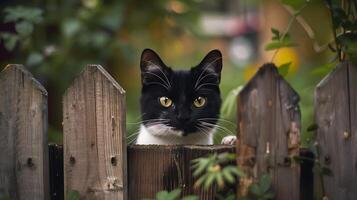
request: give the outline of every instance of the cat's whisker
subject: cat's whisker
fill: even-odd
[[[233,126],[234,127],[236,127],[236,123],[233,122],[229,120],[221,118],[200,118],[196,120],[201,121],[203,121],[208,120],[209,123],[209,120],[216,120],[219,122],[224,122],[229,124]]]
[[[145,84],[150,85],[159,85],[163,87],[167,90],[170,90],[168,89],[170,88],[165,85],[159,82],[150,82]]]
[[[221,59],[223,58],[221,57],[219,57],[215,59],[211,62],[206,65],[199,76],[195,84],[196,87],[198,80],[200,80],[205,71],[207,70],[209,66],[212,66],[210,65]]]
[[[209,76],[213,76],[217,77],[217,75],[215,74],[210,73],[205,75],[197,81],[196,82],[195,87],[194,85],[195,90],[197,87],[204,79],[205,78]]]
[[[151,122],[158,121],[169,121],[166,119],[148,119],[150,120],[145,120],[134,122],[127,122],[127,124],[141,124],[145,122],[149,122],[153,121]]]
[[[155,76],[161,80],[164,84],[165,86],[166,84],[167,88],[170,88],[172,86],[170,84],[166,82],[163,78],[156,74],[151,72],[145,72],[143,73],[149,74]]]
[[[200,123],[202,123],[204,125],[212,126],[219,129],[224,132],[229,134],[226,135],[235,135],[233,132],[226,128],[222,126],[215,124],[204,122],[201,121]]]
[[[202,87],[206,85],[213,85],[218,87],[218,84],[210,83],[204,83],[200,85],[198,85],[200,86],[196,88],[195,91],[197,91]]]
[[[159,70],[163,75],[167,82],[167,83],[170,87],[171,88],[172,87],[170,82],[168,78],[165,73],[161,70],[161,67],[157,66],[157,65],[150,61],[144,61],[152,65],[153,66],[157,67]]]

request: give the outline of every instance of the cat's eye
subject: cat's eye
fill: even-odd
[[[194,101],[193,103],[195,107],[200,108],[198,107],[203,107],[206,103],[206,99],[203,97],[197,97]]]
[[[171,106],[173,102],[170,98],[163,96],[165,97],[161,97],[160,96],[159,101],[162,106],[167,108]]]

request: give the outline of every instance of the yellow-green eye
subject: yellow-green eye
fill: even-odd
[[[171,106],[173,102],[172,101],[170,98],[166,97],[160,97],[159,100],[161,105],[167,108]]]
[[[206,99],[203,97],[199,97],[195,99],[193,103],[195,107],[199,107],[197,108],[204,106],[206,103]]]

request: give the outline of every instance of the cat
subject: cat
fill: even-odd
[[[222,53],[218,50],[213,50],[209,52],[197,66],[193,67],[189,70],[173,70],[164,63],[156,52],[150,49],[146,49],[142,52],[140,64],[142,89],[140,101],[142,117],[142,122],[136,144],[158,144],[163,145],[186,144],[192,144],[209,145],[213,144],[213,137],[219,117],[219,113],[221,105],[221,101],[219,85],[220,84],[222,65]],[[222,141],[228,144],[233,142],[235,136],[223,139]]]

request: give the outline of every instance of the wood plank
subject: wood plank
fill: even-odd
[[[170,145],[132,145],[128,147],[128,165],[129,195],[129,199],[132,200],[151,199],[155,198],[156,193],[162,190],[166,190],[170,191],[181,187],[183,196],[194,194],[200,196],[200,199],[205,200],[210,200],[215,199],[216,190],[213,186],[208,190],[198,189],[193,187],[195,179],[192,174],[191,163],[193,159],[217,152],[234,152],[234,146],[223,145],[209,146],[202,146],[194,145],[190,146]]]
[[[245,178],[241,178],[241,185],[239,191],[239,195],[245,195],[248,191],[248,187],[252,182],[256,182],[261,175],[267,173],[271,175],[273,182],[273,187],[277,200],[284,199],[291,199],[295,200],[299,199],[300,171],[299,165],[291,161],[291,157],[299,154],[300,122],[299,96],[279,74],[276,68],[273,64],[264,64],[238,95],[237,101],[238,105],[238,111],[237,115],[238,125],[237,161],[238,165],[249,175]],[[289,179],[289,184],[285,181]]]
[[[63,99],[64,113],[63,111],[64,149],[64,161],[65,195],[71,191],[79,191],[81,199],[99,199],[103,200],[108,199],[126,199],[126,164],[125,121],[125,92],[115,80],[99,65],[89,65],[85,69],[75,80],[73,84],[66,92]]]
[[[356,68],[346,61],[338,65],[335,70],[331,73],[319,83],[315,91],[315,121],[318,126],[317,135],[318,146],[320,153],[320,162],[332,170],[334,176],[323,176],[323,184],[317,185],[316,191],[325,191],[325,195],[330,199],[340,199],[351,200],[357,198],[357,191],[355,188],[357,184],[357,153],[356,149],[357,141],[356,125],[357,121],[356,113],[357,97],[357,85],[356,87],[357,75]]]
[[[49,199],[49,189],[47,137],[47,92],[40,83],[36,81],[30,73],[21,65],[8,65],[0,74],[0,171],[0,198],[6,197],[15,200],[19,200],[23,199],[30,200]]]

